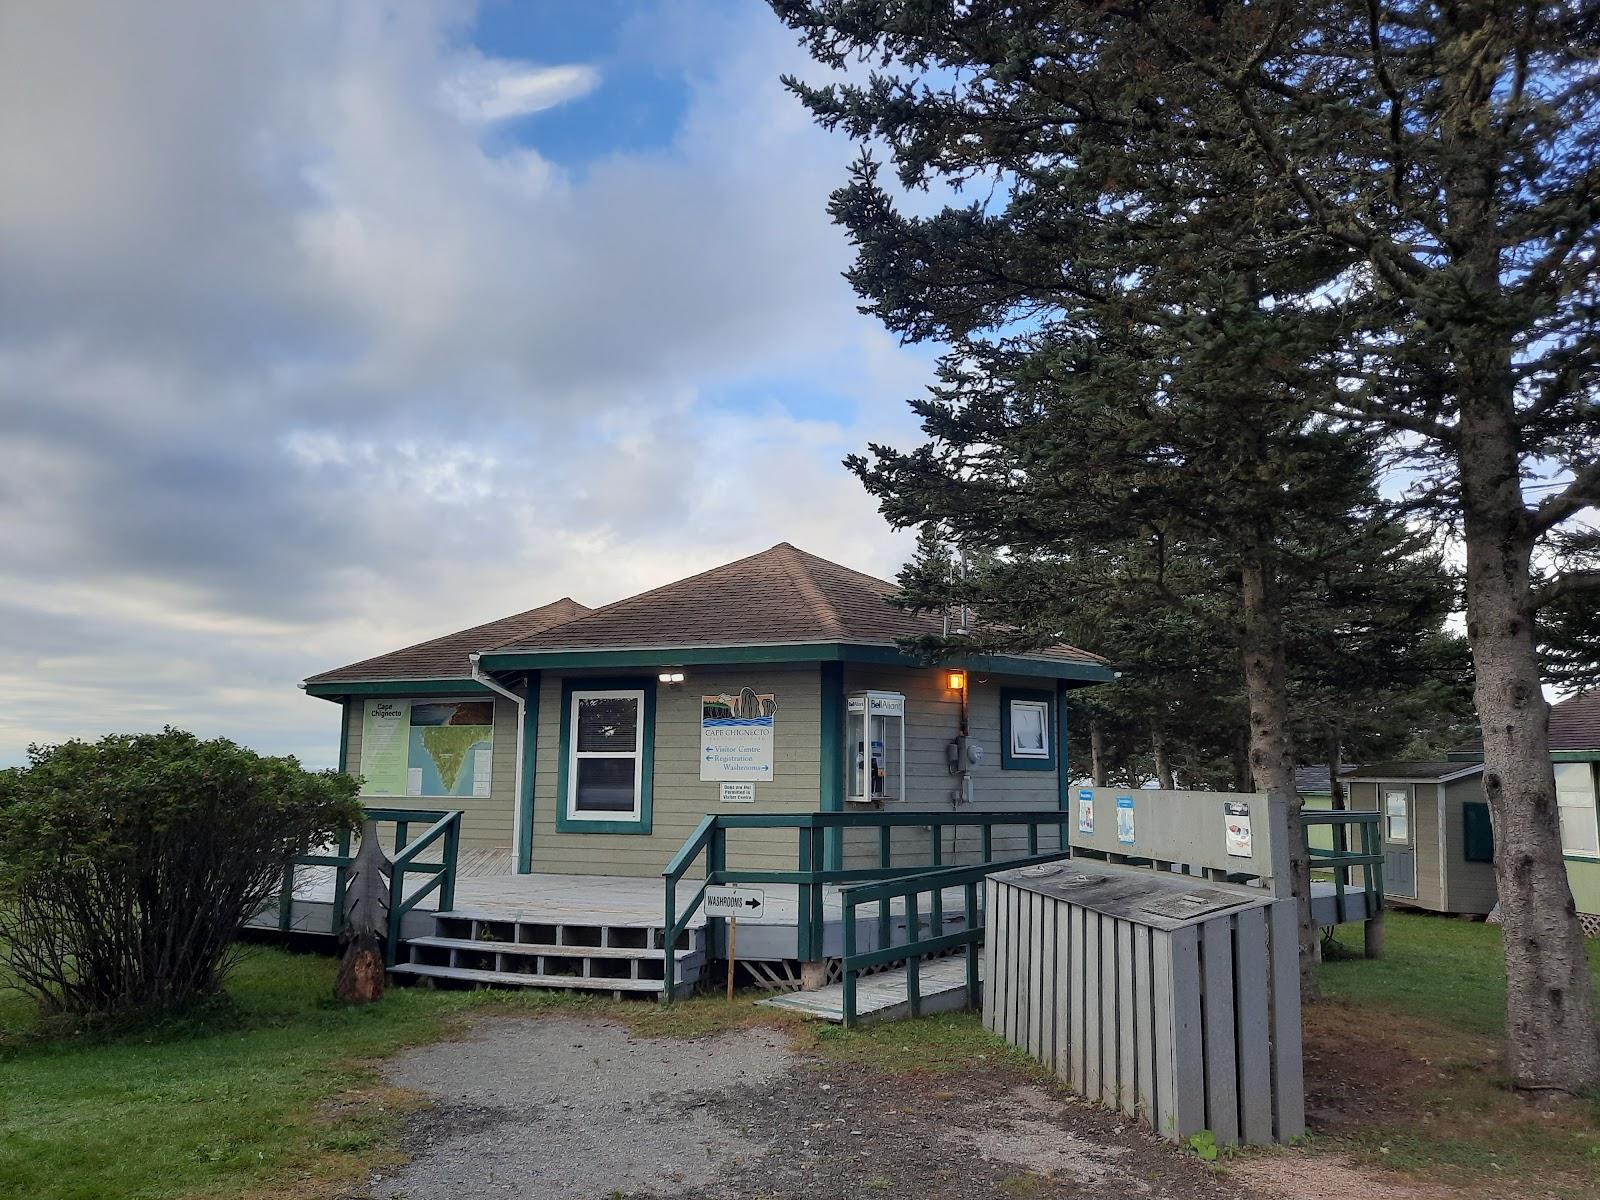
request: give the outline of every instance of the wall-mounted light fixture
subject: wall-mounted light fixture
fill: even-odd
[[[684,672],[680,671],[671,671],[661,672],[658,677],[659,682],[671,685],[675,685],[682,684],[685,680],[686,676]]]
[[[967,684],[966,671],[952,669],[947,672],[947,688],[952,691],[965,691]]]

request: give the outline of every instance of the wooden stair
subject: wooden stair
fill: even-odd
[[[403,944],[403,960],[390,969],[397,976],[470,986],[500,986],[611,993],[616,998],[641,995],[662,996],[665,959],[659,926],[577,919],[564,912],[559,920],[520,915],[514,918],[453,910],[433,917],[434,933],[410,938]],[[686,930],[677,944],[677,997],[689,993],[698,982],[706,961],[705,928]]]

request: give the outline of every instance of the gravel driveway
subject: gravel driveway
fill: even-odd
[[[1158,1200],[1216,1200],[1244,1192],[1111,1114],[1059,1098],[1022,1071],[995,1066],[957,1074],[893,1074],[815,1060],[794,1052],[779,1029],[742,1030],[691,1041],[637,1038],[615,1023],[564,1018],[490,1018],[476,1022],[468,1039],[410,1051],[387,1068],[389,1082],[428,1095],[434,1103],[411,1118],[404,1145],[413,1160],[397,1173],[372,1180],[372,1194],[389,1200],[572,1200],[605,1197],[717,1198],[943,1200],[1143,1196]]]

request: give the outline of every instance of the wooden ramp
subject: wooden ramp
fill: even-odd
[[[860,978],[857,984],[857,1013],[859,1023],[901,1019],[911,1016],[905,970],[901,967]],[[958,955],[924,963],[920,972],[921,1014],[927,1015],[958,1010],[965,1006],[966,962],[964,956]],[[818,989],[788,993],[760,1001],[764,1005],[816,1019],[837,1023],[844,1021],[842,984],[831,984]]]

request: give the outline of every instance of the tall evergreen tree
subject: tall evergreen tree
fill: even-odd
[[[1600,588],[1600,576],[1574,554],[1572,528],[1600,499],[1600,429],[1593,398],[1600,343],[1597,224],[1600,213],[1600,15],[1592,3],[1269,0],[1259,3],[882,0],[772,0],[821,61],[841,66],[856,54],[879,64],[865,85],[797,90],[823,122],[888,146],[904,186],[986,179],[994,195],[921,222],[904,219],[863,167],[835,207],[862,245],[854,280],[875,311],[908,336],[966,339],[975,331],[1010,329],[1015,337],[1154,271],[1241,282],[1232,316],[1254,305],[1253,328],[1318,299],[1339,315],[1340,346],[1318,360],[1339,382],[1285,378],[1282,354],[1228,322],[1209,408],[1195,407],[1183,431],[1200,436],[1218,409],[1258,405],[1240,361],[1349,429],[1383,440],[1426,476],[1434,517],[1459,531],[1466,554],[1465,594],[1506,937],[1508,1066],[1523,1086],[1571,1091],[1600,1081],[1591,981],[1561,858],[1538,650],[1540,636],[1570,655],[1594,644],[1575,604]],[[1246,670],[1266,692],[1280,692],[1281,643],[1269,622],[1247,622]],[[1244,612],[1278,612],[1268,535],[1268,552],[1239,555]],[[1136,365],[1100,354],[1115,309],[1103,309],[1088,336],[1103,387]],[[1252,705],[1253,755],[1269,779],[1280,778],[1269,714]],[[1124,316],[1173,329],[1173,308],[1144,291]],[[1235,200],[1235,229],[1193,220],[1221,197]],[[1299,276],[1252,285],[1251,255],[1264,267],[1293,264]],[[1229,249],[1232,268],[1219,274],[1210,249]],[[1530,502],[1534,480],[1553,477],[1557,486]]]

